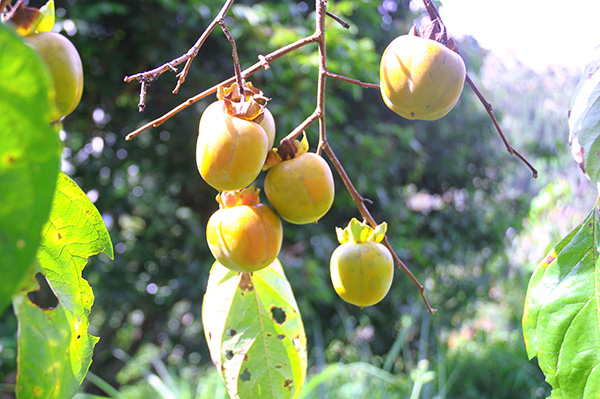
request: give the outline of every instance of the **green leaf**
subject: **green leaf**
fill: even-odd
[[[597,398],[600,391],[600,270],[598,238],[600,224],[598,211],[594,209],[583,222],[561,241],[536,268],[530,280],[523,316],[523,329],[527,353],[530,358],[537,357],[539,365],[546,377],[546,381],[553,387],[552,398],[571,399]]]
[[[569,141],[574,158],[587,177],[596,185],[600,182],[600,143],[600,56],[599,58],[600,48],[596,48],[594,59],[587,65],[576,89],[576,93],[571,103],[571,108],[569,112],[569,120],[570,136]]]
[[[253,273],[235,273],[216,262],[212,267],[202,308],[204,329],[212,360],[221,374],[231,398],[246,399],[295,398],[299,393],[305,379],[307,363],[306,356],[306,338],[299,310],[291,288],[285,276],[280,263],[277,259],[268,267]]]
[[[0,267],[0,314],[10,302],[10,298],[23,278],[30,269],[41,238],[41,230],[48,217],[60,164],[60,142],[57,128],[50,127],[47,122],[51,113],[51,104],[49,95],[51,83],[46,67],[34,51],[23,43],[19,37],[6,27],[0,24],[0,185]]]
[[[19,322],[17,398],[65,399],[73,397],[89,369],[94,346],[99,339],[88,333],[88,318],[94,297],[90,286],[82,277],[82,271],[89,257],[102,252],[113,258],[112,243],[98,211],[79,187],[64,174],[60,174],[49,220],[45,227],[41,244],[37,256],[39,271],[36,277],[41,284],[39,290],[14,296],[13,305]],[[39,301],[45,295],[51,300]]]

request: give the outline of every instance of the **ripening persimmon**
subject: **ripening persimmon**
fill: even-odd
[[[380,89],[385,104],[393,111],[405,118],[413,120],[436,120],[446,115],[456,104],[462,92],[466,75],[466,71],[464,62],[460,55],[435,40],[428,39],[413,35],[402,35],[393,40],[388,46],[382,56],[380,66]]]
[[[53,122],[71,113],[77,106],[81,99],[83,91],[83,68],[81,59],[77,50],[70,40],[58,33],[54,32],[43,32],[30,35],[24,38],[25,42],[35,49],[44,61],[47,66],[53,81],[54,94],[56,107],[50,121]]]
[[[330,168],[326,161],[318,154],[307,152],[308,144],[304,139],[302,143],[294,140],[297,151],[292,158],[280,161],[270,168],[266,176],[264,186],[267,197],[272,206],[284,220],[294,224],[306,224],[315,222],[325,215],[332,206],[335,193],[333,176]]]
[[[391,286],[393,275],[393,259],[391,253],[381,242],[384,238],[387,225],[383,223],[374,229],[353,218],[345,229],[337,228],[338,239],[341,245],[336,248],[332,255],[330,262],[330,273],[333,286],[338,295],[346,302],[362,307],[374,305],[382,300],[388,292]]]
[[[281,221],[272,208],[265,204],[261,204],[259,198],[259,190],[252,187],[241,190],[223,192],[216,196],[221,208],[208,219],[206,234],[208,245],[211,252],[220,263],[233,271],[244,272],[253,272],[261,269],[271,264],[277,256],[281,248],[283,235]]]

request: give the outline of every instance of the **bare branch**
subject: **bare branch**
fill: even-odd
[[[184,109],[198,101],[217,91],[218,87],[224,85],[230,85],[235,81],[235,77],[231,77],[196,95],[188,99],[162,116],[140,127],[127,135],[125,140],[131,140],[142,132],[150,128],[159,126],[172,117]],[[263,68],[267,65],[286,54],[306,45],[317,41],[318,37],[314,34],[289,44],[265,56],[259,57],[260,61],[256,63],[242,72],[242,77],[245,78],[252,75]]]
[[[500,136],[509,154],[517,156],[532,172],[533,178],[537,178],[538,172],[536,168],[521,154],[511,145],[502,130],[494,114],[492,105],[486,100],[484,96],[467,73],[466,76],[466,80],[486,110],[496,130]],[[429,16],[432,21],[437,19],[443,30],[446,31],[446,27],[441,18],[437,9],[431,0],[423,0],[424,5]],[[458,53],[458,50],[455,46],[455,41],[451,39],[449,48]]]
[[[205,30],[195,44],[189,49],[187,53],[154,69],[144,72],[125,77],[124,81],[128,83],[137,79],[141,84],[143,78],[149,83],[155,80],[163,73],[169,70],[176,70],[175,66],[180,64],[185,61],[186,63],[183,70],[177,75],[178,81],[173,93],[176,94],[186,78],[192,61],[198,53],[200,48],[219,22],[219,21],[223,20],[226,14],[233,4],[234,0],[227,0],[217,15]],[[141,97],[146,94],[141,91],[140,96]],[[145,99],[141,99],[140,103],[145,103]]]
[[[378,89],[380,88],[379,84],[367,83],[354,79],[350,78],[327,71],[325,73],[327,77],[328,77],[340,80],[357,85],[364,88],[373,88]]]
[[[533,178],[538,178],[538,172],[536,168],[522,155],[511,145],[502,130],[493,112],[493,107],[485,98],[474,82],[472,80],[467,73],[466,80],[486,110],[496,130],[500,136],[509,154],[517,156],[523,162],[527,165],[532,172]]]
[[[340,24],[343,28],[348,29],[350,28],[350,24],[341,18],[332,13],[328,11],[326,11],[326,15],[330,17]]]

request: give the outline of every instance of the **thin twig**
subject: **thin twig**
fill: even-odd
[[[380,89],[380,84],[366,83],[359,80],[350,78],[330,72],[331,71],[326,71],[325,74],[328,77],[340,80],[357,85],[364,88],[371,88]]]
[[[150,128],[159,126],[172,117],[184,109],[200,100],[217,91],[218,87],[225,85],[230,85],[235,81],[235,77],[231,77],[188,99],[160,117],[153,120],[133,131],[126,136],[126,140],[131,140],[142,132]],[[247,78],[263,68],[267,65],[286,54],[306,45],[317,41],[318,37],[313,34],[289,44],[265,56],[260,56],[260,61],[256,63],[242,72],[242,77]]]
[[[532,172],[533,178],[538,178],[538,172],[536,168],[522,155],[511,145],[502,130],[493,112],[493,107],[485,98],[474,82],[472,80],[467,73],[466,80],[486,110],[496,130],[500,136],[509,154],[517,156],[523,162],[529,167]]]
[[[350,24],[341,18],[332,13],[328,11],[326,11],[326,15],[330,17],[340,24],[343,28],[348,29],[350,28]]]
[[[147,93],[147,89],[150,84],[150,80],[143,78],[140,79],[141,86],[138,107],[139,112],[143,112],[146,106],[145,102]]]
[[[486,110],[496,130],[500,136],[509,154],[517,156],[532,172],[533,178],[537,178],[538,172],[536,168],[521,154],[511,145],[502,130],[493,112],[493,107],[487,100],[467,73],[466,75],[466,80],[469,85],[476,95]],[[447,30],[437,9],[431,0],[423,0],[423,2],[429,17],[433,21],[438,20],[443,30]],[[452,50],[458,52],[456,48]]]
[[[235,39],[226,26],[224,20],[220,20],[219,24],[223,31],[225,35],[231,44],[232,48],[232,56],[234,64],[234,71],[236,79],[237,84],[239,89],[242,101],[246,100],[245,99],[244,87],[243,80],[241,72],[240,64],[236,46]]]
[[[309,125],[316,121],[320,117],[320,113],[318,109],[317,109],[290,133],[283,139],[281,141],[287,140],[291,140],[295,138],[301,134]]]
[[[128,83],[135,80],[142,82],[142,79],[146,79],[147,82],[151,82],[155,80],[163,73],[169,70],[176,70],[175,66],[180,64],[185,61],[186,63],[183,70],[177,75],[178,79],[175,89],[173,90],[173,94],[176,94],[186,78],[192,61],[198,53],[200,48],[219,22],[219,21],[223,20],[226,14],[233,4],[234,0],[227,0],[217,15],[205,30],[195,44],[189,49],[187,53],[154,69],[125,77],[124,81]],[[140,97],[143,95],[140,92]],[[141,101],[143,104],[145,101]]]

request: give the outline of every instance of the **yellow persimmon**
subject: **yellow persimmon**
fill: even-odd
[[[444,116],[454,107],[460,96],[463,88],[466,75],[465,65],[460,55],[436,41],[412,35],[402,35],[393,40],[384,51],[380,65],[380,87],[382,96],[385,103],[390,109],[407,119],[430,120],[437,120]]]
[[[333,252],[330,263],[330,273],[333,287],[339,296],[347,302],[361,307],[370,306],[380,302],[387,294],[391,286],[393,275],[393,259],[389,250],[380,242],[385,235],[387,225],[384,223],[378,226],[375,230],[353,218],[346,229],[337,228],[338,239],[341,245]]]
[[[209,219],[207,224],[206,235],[209,248],[211,252],[220,263],[232,270],[242,272],[251,272],[259,270],[271,264],[277,256],[281,247],[283,234],[281,220],[269,206],[259,202],[259,190],[252,187],[243,190],[223,192],[216,197],[221,207]]]

